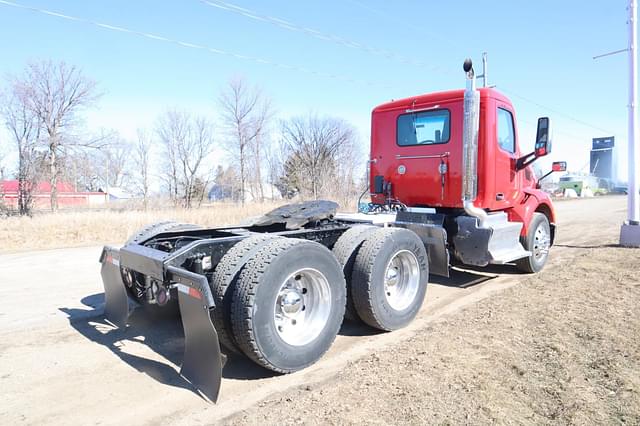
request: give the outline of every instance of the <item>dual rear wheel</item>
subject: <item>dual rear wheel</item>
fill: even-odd
[[[337,260],[327,248],[318,243],[306,240],[258,235],[250,237],[237,244],[224,255],[214,273],[212,284],[216,306],[212,318],[222,344],[230,351],[242,353],[263,367],[282,373],[297,371],[317,361],[331,346],[341,325],[346,301],[346,285]]]
[[[350,294],[357,318],[372,327],[386,331],[392,331],[406,326],[414,319],[421,307],[426,293],[428,274],[428,260],[426,250],[423,243],[415,233],[407,229],[391,228],[378,228],[371,232],[358,248],[352,253],[353,261],[350,270],[345,270],[350,290]]]
[[[222,344],[230,351],[243,353],[258,364],[268,369],[283,373],[297,371],[314,363],[327,351],[335,339],[343,320],[346,306],[352,318],[359,318],[370,326],[383,330],[394,330],[408,324],[416,316],[424,298],[428,274],[426,253],[423,243],[413,232],[399,228],[382,228],[370,226],[355,226],[344,233],[335,244],[333,253],[321,244],[306,240],[260,235],[250,237],[238,243],[224,255],[214,273],[212,284],[216,308],[211,316]]]

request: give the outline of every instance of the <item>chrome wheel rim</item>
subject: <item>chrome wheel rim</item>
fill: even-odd
[[[408,250],[401,250],[396,253],[388,263],[384,275],[384,290],[386,299],[389,305],[395,310],[400,311],[409,307],[415,299],[419,289],[420,270],[418,261],[414,253]]]
[[[537,263],[545,259],[548,254],[550,245],[550,237],[549,233],[544,225],[544,223],[540,223],[536,229],[534,234],[533,249],[533,256]]]
[[[305,268],[292,273],[281,285],[275,300],[274,313],[274,321],[277,332],[281,339],[286,343],[293,346],[303,346],[315,340],[321,333],[328,321],[331,309],[331,290],[328,280],[320,271],[310,268]]]

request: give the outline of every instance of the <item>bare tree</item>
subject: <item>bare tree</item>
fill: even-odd
[[[282,158],[286,156],[286,152],[283,152],[282,145],[279,143],[272,142],[265,145],[264,154],[264,161],[267,171],[267,178],[270,185],[270,189],[268,194],[269,198],[273,199],[281,196],[279,186],[283,171],[283,162]]]
[[[115,187],[125,187],[131,177],[130,167],[131,165],[131,152],[134,148],[132,144],[116,135],[101,151],[104,161],[106,173],[107,185]]]
[[[156,130],[163,146],[165,161],[165,181],[168,185],[172,198],[176,204],[181,200],[185,208],[190,208],[196,203],[200,204],[204,196],[204,189],[210,181],[210,171],[203,173],[203,162],[211,153],[213,149],[213,134],[212,127],[209,121],[202,117],[195,117],[186,111],[168,110],[158,121]]]
[[[353,181],[353,161],[355,156],[356,136],[353,127],[343,120],[328,117],[322,118],[311,114],[306,117],[294,117],[282,123],[282,141],[287,154],[287,159],[284,164],[283,169],[284,174],[283,183],[290,195],[297,193],[304,197],[310,196],[315,199],[322,195],[334,194],[341,189],[353,185]]]
[[[247,189],[247,181],[249,177],[249,165],[251,171],[255,198],[263,197],[261,165],[262,167],[261,148],[262,141],[266,138],[267,126],[272,114],[271,102],[256,88],[251,88],[241,79],[232,79],[225,90],[219,96],[222,123],[227,132],[226,145],[227,149],[239,163],[241,199],[243,203]]]
[[[30,63],[26,68],[23,76],[14,79],[14,85],[23,101],[30,111],[37,117],[46,141],[48,152],[49,173],[51,188],[51,208],[54,213],[58,209],[57,194],[57,186],[60,169],[60,163],[59,156],[63,147],[72,140],[71,133],[79,123],[79,113],[84,109],[93,105],[97,100],[96,86],[94,82],[85,77],[77,67],[60,62],[42,61]]]
[[[145,210],[147,210],[150,187],[150,157],[151,143],[146,133],[140,128],[137,133],[137,141],[134,153],[134,157],[136,165],[137,187],[143,198],[143,205]]]
[[[131,152],[133,148],[130,143],[121,137],[114,131],[106,131],[102,129],[98,135],[75,136],[65,140],[66,144],[61,146],[57,155],[58,167],[58,180],[73,183],[75,190],[82,190],[97,191],[106,186],[120,187],[128,185],[131,181]]]
[[[106,170],[103,164],[104,157],[99,151],[91,150],[75,150],[62,157],[66,166],[60,173],[60,178],[73,182],[75,190],[80,190],[97,191],[103,186],[106,173]]]
[[[213,200],[225,200],[238,201],[241,199],[239,178],[237,168],[231,165],[226,167],[226,168],[221,165],[218,165],[215,172],[214,181],[214,186],[212,189],[211,195]]]
[[[38,118],[28,106],[23,98],[16,92],[16,88],[12,87],[9,93],[2,97],[2,105],[0,109],[0,113],[3,117],[5,126],[14,142],[17,150],[18,160],[17,178],[18,182],[18,197],[17,202],[19,215],[31,215],[33,206],[34,194],[38,184],[39,176],[39,162],[41,158],[36,147],[40,141],[40,124]]]
[[[210,181],[211,171],[203,175],[199,174],[202,170],[202,164],[206,157],[212,152],[213,146],[213,133],[211,123],[203,117],[197,117],[192,119],[191,125],[189,127],[190,133],[185,144],[180,145],[178,152],[181,168],[184,191],[184,205],[188,208],[192,207],[194,202],[201,203],[204,197],[205,189]]]
[[[156,125],[156,132],[162,145],[162,156],[163,160],[160,178],[165,182],[170,198],[176,206],[179,200],[178,193],[179,189],[178,154],[178,145],[182,143],[186,139],[187,135],[183,114],[176,110],[168,110],[158,118]]]

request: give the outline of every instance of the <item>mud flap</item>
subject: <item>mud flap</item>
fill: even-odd
[[[447,247],[447,233],[444,224],[444,215],[440,214],[401,211],[397,213],[394,225],[408,229],[412,231],[418,235],[425,245],[428,254],[429,272],[431,274],[448,277],[450,273],[449,268],[450,263],[449,254]]]
[[[106,246],[101,254],[100,261],[102,264],[101,271],[101,275],[105,292],[105,303],[104,314],[108,321],[120,328],[126,327],[128,318],[130,313],[129,299],[122,277],[120,270],[120,253],[118,249]]]
[[[217,333],[211,321],[209,309],[214,308],[214,301],[206,277],[172,266],[167,266],[167,278],[178,291],[178,299],[185,336],[185,348],[180,374],[198,389],[205,398],[213,402],[217,401],[221,384],[222,370],[225,361],[221,353]]]

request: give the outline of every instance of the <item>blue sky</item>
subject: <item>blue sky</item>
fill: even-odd
[[[86,75],[96,80],[104,94],[98,106],[87,114],[88,126],[114,128],[131,138],[138,127],[151,128],[158,113],[173,105],[216,117],[216,96],[231,76],[242,76],[268,93],[281,117],[312,111],[346,118],[359,129],[364,145],[368,144],[370,111],[376,105],[390,99],[463,86],[462,60],[471,56],[479,69],[482,51],[489,53],[490,81],[512,98],[519,120],[521,145],[525,150],[532,149],[537,116],[551,116],[555,133],[553,160],[568,160],[570,168],[578,171],[587,161],[592,137],[615,135],[622,159],[626,158],[627,110],[627,54],[592,60],[593,55],[627,47],[626,0],[573,1],[448,1],[316,0],[286,1],[227,0],[231,4],[394,54],[393,58],[325,40],[204,4],[201,0],[97,0],[75,1],[13,0],[16,3],[254,57],[341,77],[336,79],[260,63],[101,28],[0,4],[0,75],[19,72],[30,59],[52,58],[80,66]],[[626,163],[621,161],[621,169],[626,174]]]

